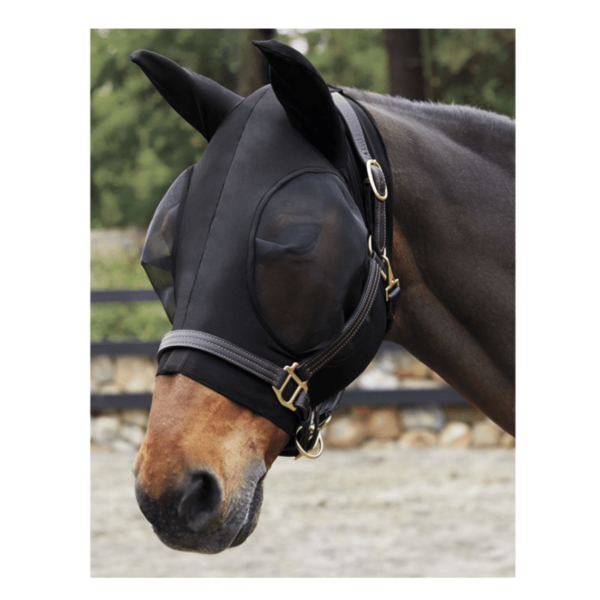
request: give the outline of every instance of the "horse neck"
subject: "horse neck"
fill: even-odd
[[[393,176],[394,254],[395,264],[404,264],[404,254],[412,255],[414,266],[420,270],[422,276],[437,271],[430,259],[442,250],[453,256],[465,252],[504,260],[504,266],[514,274],[515,122],[507,117],[465,106],[452,106],[410,101],[356,90],[348,90],[374,117],[387,149]],[[501,257],[497,248],[502,248]]]
[[[393,174],[394,245],[392,254],[395,276],[399,277],[403,289],[388,339],[402,345],[505,428],[510,406],[511,388],[514,396],[514,123],[508,118],[471,108],[418,103],[351,90],[349,94],[362,103],[372,115],[385,142]],[[487,405],[507,407],[502,415],[490,414]]]
[[[394,205],[395,213],[401,212],[403,201],[431,202],[439,196],[460,206],[478,196],[478,202],[492,203],[507,196],[501,188],[514,190],[515,147],[515,122],[504,116],[471,107],[418,102],[352,89],[345,92],[364,104],[374,118],[386,145],[393,171],[394,187],[398,198]]]

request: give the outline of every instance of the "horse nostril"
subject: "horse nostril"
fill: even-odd
[[[222,492],[217,478],[211,473],[204,471],[199,471],[191,474],[184,485],[183,494],[178,507],[178,515],[181,520],[185,521],[189,528],[194,531],[198,532],[205,528],[213,519],[219,515],[222,502]]]

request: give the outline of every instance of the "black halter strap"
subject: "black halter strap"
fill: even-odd
[[[388,240],[386,218],[388,199],[388,189],[382,167],[371,156],[360,122],[349,101],[335,90],[331,95],[346,124],[355,148],[366,170],[365,175],[367,194],[372,195],[364,205],[371,211],[372,228],[369,243],[369,272],[359,304],[339,335],[327,346],[302,362],[282,367],[271,362],[219,337],[203,332],[191,330],[174,330],[165,335],[159,347],[158,358],[168,349],[183,347],[209,353],[234,365],[270,384],[276,399],[283,407],[296,413],[298,420],[298,430],[281,454],[286,455],[300,454],[312,458],[319,456],[323,447],[320,431],[329,420],[332,412],[340,402],[344,389],[312,407],[308,393],[308,381],[321,369],[336,357],[352,339],[371,312],[382,277],[386,285],[385,292],[388,305],[401,293],[398,280],[394,279],[386,248]]]
[[[348,128],[355,149],[366,170],[367,180],[366,193],[370,200],[368,204],[371,208],[371,226],[370,230],[374,244],[374,248],[369,248],[370,255],[374,251],[380,256],[387,269],[384,279],[388,282],[385,291],[388,304],[388,327],[392,318],[391,308],[395,299],[399,296],[400,292],[399,280],[394,278],[391,263],[387,253],[388,240],[391,245],[391,224],[392,208],[391,196],[388,202],[388,187],[382,166],[371,155],[365,139],[362,127],[355,111],[348,100],[340,93],[336,91],[331,95]]]

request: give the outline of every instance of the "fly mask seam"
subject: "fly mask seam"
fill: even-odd
[[[208,239],[217,213],[217,209],[221,200],[223,190],[227,183],[232,166],[235,161],[236,155],[241,141],[248,125],[249,118],[246,121],[237,141],[235,151],[234,149],[230,164],[219,193],[219,197],[212,216],[207,235],[207,241]],[[206,251],[207,242],[203,249],[202,254],[199,259],[194,277],[188,297],[184,314],[182,321],[182,325],[185,323],[192,297],[192,293],[195,287],[204,255]],[[258,104],[257,101],[249,112],[249,117],[250,117]],[[265,88],[259,99],[268,91]],[[235,107],[231,112],[235,112]]]
[[[176,222],[175,233],[173,237],[173,243],[171,251],[172,263],[172,268],[174,271],[174,266],[177,260],[177,251],[178,245],[176,241],[179,237],[179,233],[181,228],[182,218],[185,205],[190,188],[191,184],[192,177],[190,176],[187,182],[185,192],[182,196],[181,207],[178,211]],[[173,290],[173,294],[176,301],[175,287]]]

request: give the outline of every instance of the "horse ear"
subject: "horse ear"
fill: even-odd
[[[170,59],[153,52],[145,50],[137,50],[130,55],[130,59],[140,67],[161,94],[174,109],[209,141],[227,115],[243,98],[210,79],[182,67]]]
[[[336,166],[344,165],[346,158],[346,150],[344,128],[337,110],[331,97],[331,93],[327,85],[313,65],[299,52],[292,48],[275,40],[252,42],[263,53],[269,65],[269,71],[272,88],[293,126],[302,133],[304,137]]]

